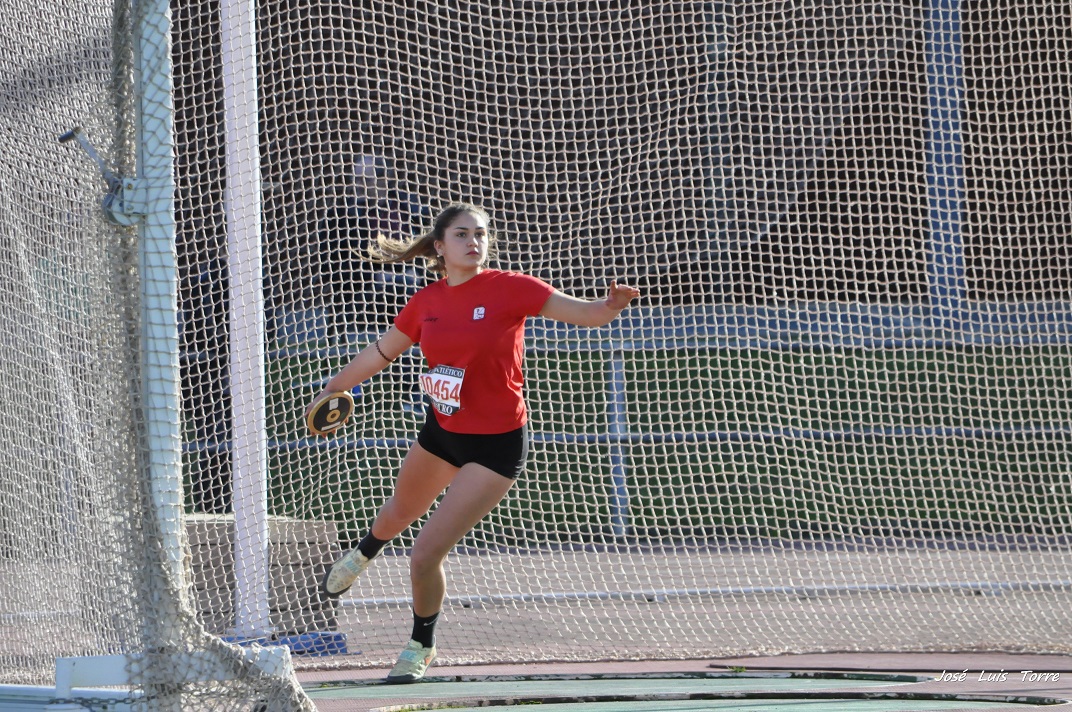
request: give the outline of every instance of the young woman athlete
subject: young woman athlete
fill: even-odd
[[[424,426],[401,464],[392,496],[381,507],[366,536],[326,572],[321,586],[325,594],[335,598],[346,592],[388,542],[425,514],[445,488],[447,493],[416,536],[410,558],[413,617],[412,636],[386,680],[394,684],[419,681],[436,656],[434,630],[445,595],[444,561],[450,550],[499,503],[523,469],[528,451],[527,415],[522,392],[525,318],[538,315],[579,326],[598,327],[609,323],[640,294],[637,289],[612,282],[605,300],[587,301],[567,296],[532,276],[486,268],[495,243],[487,212],[471,204],[453,204],[441,212],[429,233],[406,244],[382,238],[372,257],[384,263],[426,258],[442,278],[414,294],[385,333],[331,379],[309,408],[330,392],[347,391],[377,373],[418,342],[430,368],[419,380],[431,403]]]

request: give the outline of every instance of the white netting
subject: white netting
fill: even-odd
[[[409,633],[407,533],[337,606],[314,592],[323,568],[362,533],[391,489],[397,465],[423,417],[416,386],[417,351],[365,386],[354,421],[331,441],[308,439],[299,415],[327,378],[386,326],[427,275],[413,269],[371,266],[361,258],[373,234],[412,235],[452,199],[486,206],[505,242],[499,266],[536,274],[568,293],[594,298],[612,276],[641,286],[645,298],[612,327],[594,331],[530,323],[527,389],[535,441],[528,471],[498,510],[465,539],[448,564],[448,603],[438,640],[445,661],[671,657],[826,650],[1068,650],[1070,419],[1070,233],[1068,5],[1023,0],[987,8],[829,0],[798,3],[511,2],[467,5],[401,1],[365,6],[291,2],[264,4],[259,11],[269,467],[273,569],[272,620],[282,637],[343,633],[350,656],[312,661],[380,666],[392,660]],[[179,20],[180,251],[184,261],[184,362],[190,509],[201,514],[203,530],[229,526],[231,491],[224,212],[220,201],[222,133],[212,6],[193,3]],[[224,633],[234,624],[233,577],[207,553],[196,573],[206,621]]]
[[[133,543],[127,532],[137,524],[129,490],[101,476],[105,472],[134,469],[134,438],[128,393],[129,373],[121,317],[126,303],[116,257],[121,242],[98,216],[99,180],[84,157],[61,146],[56,140],[64,128],[110,116],[114,107],[98,105],[108,94],[110,70],[109,8],[101,7],[56,14],[26,2],[0,6],[0,133],[5,147],[0,156],[0,382],[4,383],[5,425],[0,447],[0,681],[33,683],[52,677],[55,657],[109,648],[137,638],[136,604],[124,561],[131,561]]]
[[[308,653],[347,649],[303,664],[383,665],[392,661],[409,633],[406,533],[344,600],[327,602],[315,592],[324,568],[368,527],[421,420],[415,351],[365,387],[354,421],[333,440],[307,439],[299,415],[325,379],[382,329],[428,276],[412,268],[373,267],[360,258],[373,234],[413,235],[447,202],[466,198],[487,207],[504,242],[499,266],[529,272],[576,296],[596,297],[613,276],[641,286],[643,302],[602,331],[531,322],[527,371],[534,451],[520,484],[448,561],[450,592],[438,639],[444,662],[673,657],[825,650],[1010,650],[1068,652],[1072,461],[1070,134],[1069,6],[1033,0],[986,6],[828,0],[799,3],[518,2],[454,5],[411,1],[365,7],[281,1],[257,9],[266,386],[268,522],[243,522],[235,545],[233,462],[258,437],[235,436],[232,404],[251,395],[229,376],[252,356],[233,347],[227,204],[224,73],[236,48],[222,46],[218,3],[179,2],[174,10],[176,169],[184,454],[192,600],[207,631],[232,636],[267,618],[263,635]],[[125,146],[130,126],[111,127],[108,12],[80,10],[60,31],[33,6],[11,3],[2,12],[0,118],[9,147],[0,177],[2,366],[14,423],[40,421],[38,393],[58,389],[77,402],[44,430],[8,428],[0,516],[5,681],[47,680],[53,656],[125,651],[159,609],[131,602],[132,568],[159,569],[142,554],[140,484],[102,475],[137,470],[132,421],[128,423],[130,260],[93,212],[101,184],[82,155],[55,147],[53,136],[79,122]],[[266,556],[270,592],[240,575]],[[176,627],[197,646],[210,647],[181,615]],[[129,169],[128,149],[114,148],[114,163]]]
[[[391,661],[408,632],[406,534],[337,607],[319,599],[314,587],[326,564],[368,527],[423,416],[416,392],[417,352],[365,386],[354,423],[329,442],[306,439],[299,414],[327,377],[386,326],[426,274],[361,261],[372,234],[414,235],[445,202],[466,198],[487,207],[506,242],[500,265],[534,274],[572,294],[594,298],[612,276],[640,285],[646,297],[617,324],[599,332],[531,323],[528,368],[535,450],[520,485],[449,561],[450,593],[439,646],[447,661],[669,657],[790,651],[981,649],[1067,651],[1069,566],[1070,274],[1068,5],[1024,0],[976,10],[950,3],[828,1],[796,3],[512,2],[468,5],[404,2],[365,6],[288,2],[263,5],[259,14],[270,505],[275,559],[271,616],[281,636],[332,631],[347,635],[348,663],[374,665]],[[180,144],[184,159],[180,250],[185,259],[185,386],[191,506],[211,528],[227,520],[231,500],[224,222],[219,198],[221,134],[211,5],[191,4],[179,24]],[[230,580],[206,559],[197,585],[210,600],[202,614],[223,632],[234,622]]]
[[[56,139],[78,125],[105,158],[108,170],[129,177],[171,171],[167,66],[151,75],[149,62],[135,72],[136,49],[167,64],[170,33],[166,4],[141,3],[137,14],[124,4],[86,3],[66,8],[16,1],[0,5],[0,259],[0,375],[6,407],[0,453],[0,707],[39,710],[60,699],[77,700],[88,709],[312,709],[296,683],[286,655],[245,652],[204,631],[185,588],[181,477],[169,482],[152,474],[161,462],[181,460],[179,436],[168,449],[160,425],[180,422],[178,398],[167,404],[168,381],[177,385],[177,347],[161,349],[154,333],[175,336],[176,305],[146,296],[154,267],[165,273],[154,291],[166,295],[176,282],[169,209],[152,213],[143,223],[165,231],[162,252],[145,250],[147,228],[128,229],[109,224],[101,207],[106,181],[74,132],[62,144]],[[139,104],[150,120],[141,138],[163,125],[164,142],[139,153],[134,144]],[[142,101],[137,79],[160,88],[154,107]],[[169,498],[181,504],[169,512]]]

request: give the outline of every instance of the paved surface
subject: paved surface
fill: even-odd
[[[321,712],[450,708],[454,710],[539,702],[542,712],[667,712],[708,709],[717,710],[868,712],[907,710],[1072,710],[1072,702],[1052,703],[1072,699],[1072,656],[982,654],[866,654],[853,653],[621,663],[553,663],[432,668],[430,679],[417,685],[391,686],[376,684],[386,671],[381,669],[303,671],[298,676]]]
[[[452,554],[447,563],[447,598],[440,624],[443,663],[468,666],[484,659],[550,661],[615,657],[613,649],[624,644],[636,658],[706,658],[807,649],[843,650],[854,649],[939,650],[954,645],[973,650],[999,649],[1072,654],[1072,557],[1069,550],[898,550],[864,551],[728,548],[665,552],[647,557],[628,552],[552,551],[538,553]],[[339,661],[342,666],[380,668],[393,663],[410,630],[408,556],[383,556],[341,602],[337,628],[350,642],[353,661]]]

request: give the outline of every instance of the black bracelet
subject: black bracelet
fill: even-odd
[[[389,363],[394,363],[396,359],[392,359],[386,356],[383,352],[380,346],[379,340],[373,343],[375,347],[380,356],[384,359]]]

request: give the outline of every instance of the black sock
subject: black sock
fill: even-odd
[[[425,617],[418,616],[414,611],[413,619],[414,620],[411,638],[427,648],[433,647],[435,639],[434,634],[436,624],[440,613],[438,612],[431,616]]]
[[[389,541],[376,538],[370,531],[358,544],[357,547],[366,558],[371,559],[380,553],[380,552]]]

